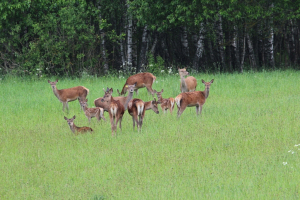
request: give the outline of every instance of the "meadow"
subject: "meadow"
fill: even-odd
[[[69,112],[62,112],[62,105],[55,96],[47,80],[55,81],[56,77],[46,78],[24,78],[6,77],[0,81],[0,199],[174,199],[300,199],[300,122],[300,86],[299,81],[300,71],[282,71],[236,74],[194,74],[198,82],[197,90],[205,90],[201,80],[209,81],[214,79],[209,96],[203,107],[202,114],[198,118],[194,107],[186,109],[178,120],[176,116],[177,106],[172,115],[163,113],[157,114],[150,110],[146,112],[142,132],[133,131],[131,116],[125,111],[122,124],[122,133],[118,127],[117,136],[112,137],[110,122],[97,122],[94,117],[89,124],[77,101],[69,103]],[[93,100],[104,95],[103,88],[114,87],[113,96],[117,94],[115,89],[121,89],[126,79],[85,76],[79,79],[60,78],[56,88],[61,89],[81,85],[89,89],[89,107],[94,107]],[[158,75],[152,89],[159,90],[164,89],[163,97],[176,97],[179,93],[179,75]],[[63,116],[70,118],[76,114],[75,125],[80,126],[91,126],[95,132],[74,136]],[[148,101],[154,98],[141,88],[135,97]],[[109,119],[107,111],[104,116]]]

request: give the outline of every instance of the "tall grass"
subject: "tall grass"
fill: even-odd
[[[146,112],[142,132],[133,131],[131,118],[126,110],[122,125],[122,133],[118,127],[117,137],[112,137],[110,123],[101,121],[99,124],[95,119],[89,124],[77,101],[69,103],[70,113],[62,112],[62,105],[54,95],[46,79],[37,79],[7,78],[0,81],[0,123],[0,199],[299,199],[300,157],[299,121],[300,111],[300,86],[299,82],[300,72],[289,71],[235,74],[201,74],[195,76],[198,81],[197,90],[205,90],[201,80],[209,81],[214,78],[214,82],[211,86],[209,96],[203,108],[202,117],[196,117],[195,107],[186,109],[179,119],[176,118],[177,107],[172,115],[162,113],[158,115],[151,111]],[[116,96],[116,88],[121,89],[126,79],[85,77],[81,79],[62,79],[56,84],[59,89],[82,85],[89,88],[89,106],[93,107],[93,100],[104,95],[102,88],[113,87]],[[179,76],[157,76],[157,82],[152,85],[155,90],[164,89],[163,97],[176,97],[179,92]],[[80,126],[91,126],[95,133],[76,136],[72,133],[63,117],[71,117],[76,114],[75,125]],[[140,89],[137,97],[147,101],[152,99],[145,89]],[[107,112],[104,116],[109,119]]]

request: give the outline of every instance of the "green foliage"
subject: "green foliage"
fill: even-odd
[[[153,54],[149,53],[148,54],[148,66],[146,67],[146,71],[150,72],[154,74],[162,74],[166,73],[164,69],[164,61],[160,56],[154,57]]]

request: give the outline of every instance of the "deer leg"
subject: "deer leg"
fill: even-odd
[[[203,105],[200,105],[199,108],[200,116],[201,114]]]
[[[186,106],[180,105],[182,106],[178,109],[177,115],[178,119],[186,108]]]
[[[119,120],[119,127],[122,132],[121,121],[122,123],[122,117],[120,117]],[[117,124],[116,125],[117,127]]]
[[[139,118],[140,116],[140,128],[142,128],[143,120],[143,118],[140,114]]]
[[[152,85],[145,85],[148,91],[149,94],[150,92],[153,97],[154,95],[154,93],[152,89]]]
[[[135,129],[135,121],[134,116],[132,116],[133,124],[133,132]]]

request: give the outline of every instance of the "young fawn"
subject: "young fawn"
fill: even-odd
[[[74,114],[73,118],[68,119],[68,118],[64,116],[64,118],[67,122],[70,127],[71,131],[77,135],[80,133],[92,132],[93,130],[92,128],[88,127],[77,127],[74,123],[75,116]]]
[[[157,102],[155,98],[154,99],[153,101],[145,102],[144,103],[141,99],[137,99],[135,98],[128,103],[128,113],[132,116],[133,124],[133,131],[135,128],[135,123],[136,121],[138,132],[141,128],[143,123],[143,120],[145,115],[145,111],[148,110],[152,109],[155,113],[159,114],[158,108],[157,106]]]
[[[87,101],[89,100],[87,99],[83,100],[80,100],[80,104],[82,107],[84,111],[87,118],[88,118],[89,122],[91,121],[91,118],[96,117],[99,122],[101,118],[105,121],[107,120],[105,119],[103,114],[104,112],[103,108],[99,107],[92,108],[88,108]]]
[[[196,106],[196,111],[197,115],[201,114],[202,110],[202,108],[205,102],[209,95],[209,91],[210,87],[214,80],[213,78],[210,82],[205,82],[203,79],[202,82],[205,86],[205,90],[204,91],[188,92],[182,93],[178,95],[175,99],[175,101],[177,105],[178,108],[177,117],[181,117],[180,116],[186,108],[187,107],[191,107]]]
[[[113,89],[111,88],[109,91],[105,92],[105,94],[103,98],[100,100],[103,102],[105,102],[110,105],[108,110],[109,114],[111,123],[112,135],[113,137],[114,133],[116,133],[118,121],[120,130],[122,130],[121,127],[122,118],[125,111],[125,109],[124,107],[119,100],[115,100],[112,96]]]
[[[51,86],[53,90],[54,94],[63,104],[63,110],[64,112],[66,106],[68,111],[69,107],[68,106],[68,102],[76,100],[81,100],[86,99],[87,94],[88,96],[89,91],[88,89],[82,86],[80,86],[64,89],[58,90],[56,86],[58,80],[51,82],[49,79],[48,82]]]
[[[169,108],[171,115],[174,108],[175,102],[174,98],[170,97],[171,98],[164,99],[162,96],[162,94],[164,90],[163,89],[159,92],[158,93],[155,89],[154,92],[156,93],[158,100],[158,104],[161,104],[161,107],[165,114],[167,110],[168,110]]]
[[[193,76],[189,76],[186,78],[184,77],[190,74],[186,71],[186,68],[181,69],[179,68],[178,67],[178,72],[180,76],[181,80],[180,85],[180,91],[183,92],[192,92],[196,90],[197,85],[197,81]]]

